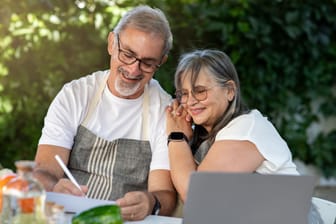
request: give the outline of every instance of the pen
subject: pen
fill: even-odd
[[[62,160],[58,155],[55,155],[55,158],[67,176],[74,185],[81,191],[82,191],[78,183],[70,172],[69,170]],[[82,193],[84,194],[83,191]]]

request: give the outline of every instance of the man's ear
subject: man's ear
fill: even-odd
[[[107,48],[109,55],[112,55],[114,44],[114,32],[110,32],[108,36],[108,43]]]
[[[168,59],[168,55],[166,54],[165,54],[162,59],[161,61],[161,65],[165,63],[166,63],[167,59]]]

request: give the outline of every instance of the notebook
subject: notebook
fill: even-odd
[[[311,204],[311,200],[315,186],[318,178],[311,176],[277,175],[245,174],[241,173],[198,172],[197,172],[193,172],[191,176],[187,197],[183,211],[184,216],[183,220],[183,224],[278,224],[307,224],[308,220],[308,215]]]
[[[83,197],[75,196],[73,195],[54,192],[47,192],[46,195],[46,201],[49,202],[53,202],[64,207],[64,211],[67,213],[79,213],[97,206],[107,205],[111,204],[115,204],[115,201],[102,200]]]

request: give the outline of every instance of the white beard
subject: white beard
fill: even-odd
[[[115,88],[118,93],[123,96],[126,97],[130,96],[136,93],[138,90],[140,86],[140,81],[141,77],[139,77],[139,82],[134,83],[136,84],[125,82],[118,76],[117,77],[115,81]],[[125,72],[122,68],[118,68],[118,71],[124,76],[129,77],[129,76],[126,71]]]

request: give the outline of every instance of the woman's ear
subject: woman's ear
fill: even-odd
[[[227,98],[230,102],[234,99],[236,92],[236,86],[233,80],[231,80],[226,83],[226,84],[228,87],[228,91]]]
[[[114,44],[114,32],[110,32],[108,36],[108,43],[107,48],[109,55],[112,55]]]

